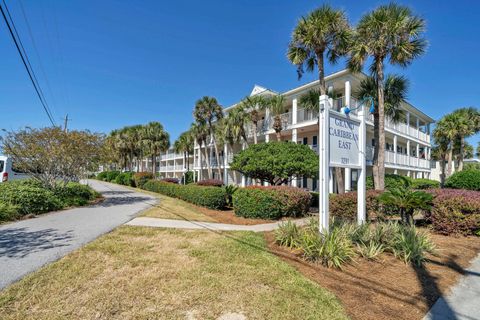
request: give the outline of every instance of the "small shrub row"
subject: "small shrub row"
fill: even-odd
[[[440,183],[436,180],[424,179],[413,179],[407,176],[403,176],[394,174],[385,174],[385,189],[389,190],[391,189],[404,188],[408,187],[414,189],[431,189],[440,187]],[[369,175],[366,179],[366,187],[369,191],[374,188],[373,177]]]
[[[357,218],[357,192],[350,192],[342,194],[331,194],[329,198],[329,203],[330,215],[335,218],[340,220],[354,222]],[[384,212],[381,208],[378,198],[382,191],[368,190],[366,194],[366,203],[367,221],[372,220],[380,219],[384,217]]]
[[[223,188],[204,186],[192,185],[194,184],[187,185],[183,185],[161,181],[150,180],[144,184],[143,189],[154,192],[160,193],[170,197],[177,198],[198,205],[214,209],[224,209],[226,206],[226,201],[227,195],[225,189]]]
[[[216,179],[206,179],[197,182],[197,185],[202,186],[212,186],[219,187],[223,186],[223,181]]]
[[[472,170],[465,170],[456,172],[448,178],[445,182],[445,187],[455,189],[464,189],[469,190],[480,191],[480,170],[470,169]]]
[[[72,182],[63,187],[59,187],[53,190],[46,189],[40,183],[33,180],[24,180],[20,181],[13,181],[0,184],[0,221],[12,220],[25,215],[34,214],[39,214],[60,209],[71,206],[79,206],[84,205],[98,196],[96,192],[87,186]]]
[[[309,192],[299,188],[284,186],[251,186],[238,189],[233,195],[233,207],[236,215],[248,218],[277,219],[284,217],[296,217],[305,215],[309,209],[311,201],[311,196]]]
[[[143,188],[143,185],[150,180],[154,178],[154,175],[150,172],[138,172],[133,175],[135,186],[140,187],[138,188]]]
[[[160,180],[160,181],[168,183],[173,183],[177,184],[179,183],[179,179],[175,178],[164,178]]]
[[[308,226],[301,228],[291,222],[284,223],[276,230],[275,235],[276,242],[280,245],[299,250],[306,260],[320,263],[328,267],[342,268],[343,264],[353,261],[358,256],[372,260],[377,259],[379,255],[385,252],[391,253],[405,262],[420,266],[425,262],[427,253],[434,253],[435,247],[426,233],[420,232],[413,227],[403,226],[397,223],[381,223],[374,225],[365,224],[360,226],[349,223],[342,223],[334,222],[327,232],[319,233],[318,224],[315,218]]]

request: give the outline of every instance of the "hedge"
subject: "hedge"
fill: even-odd
[[[445,183],[446,188],[471,190],[480,191],[480,170],[464,170],[455,173],[448,178]]]
[[[296,217],[305,215],[309,209],[312,197],[309,192],[299,188],[286,186],[251,186],[244,188],[240,188],[233,194],[233,207],[236,215],[248,218],[277,219],[284,217]]]
[[[163,194],[167,196],[177,198],[197,205],[220,210],[226,208],[226,192],[224,188],[204,186],[199,186],[191,184],[189,185],[183,185],[161,181],[150,180],[144,184],[143,189]]]
[[[410,187],[413,189],[433,189],[440,188],[440,183],[439,181],[427,179],[420,178],[418,179],[411,179],[410,182]]]
[[[223,181],[218,179],[206,179],[197,182],[197,185],[202,186],[212,186],[219,187],[223,186]]]
[[[135,187],[134,173],[132,172],[123,172],[119,174],[118,174],[114,180],[112,181],[118,184],[128,186]]]
[[[64,208],[70,206],[84,205],[95,198],[98,194],[87,186],[71,182],[64,187],[51,190],[42,187],[40,183],[32,180],[23,180],[21,181],[13,181],[0,184],[0,221],[5,220],[12,220],[21,216],[31,214],[39,214]]]
[[[402,187],[408,187],[410,184],[411,179],[409,178],[410,177],[393,174],[385,174],[385,189],[388,189]],[[367,190],[369,190],[374,189],[374,185],[373,178],[372,176],[368,176],[366,179],[366,186]]]
[[[425,216],[435,232],[446,235],[454,234],[459,235],[477,235],[480,230],[480,192],[476,191],[449,189],[437,189],[427,191],[434,195],[433,206],[430,212],[427,212]]]
[[[342,194],[330,194],[329,201],[329,210],[332,217],[340,219],[346,221],[352,221],[352,222],[357,220],[357,192],[349,192]],[[382,218],[384,214],[377,199],[378,195],[380,195],[381,191],[372,190],[368,190],[366,194],[366,206],[367,220],[372,220]]]
[[[136,172],[133,177],[135,185],[140,188],[142,188],[145,183],[150,180],[154,178],[154,175],[150,172]]]

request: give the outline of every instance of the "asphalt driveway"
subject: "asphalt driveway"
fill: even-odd
[[[89,179],[88,184],[101,193],[106,199],[102,202],[93,206],[66,210],[44,215],[31,219],[12,223],[0,226],[0,289],[20,279],[24,276],[46,264],[57,260],[72,251],[95,239],[99,236],[132,219],[141,211],[155,204],[156,199],[148,195],[135,192],[120,186]]]

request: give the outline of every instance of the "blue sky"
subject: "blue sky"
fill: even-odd
[[[285,55],[291,32],[298,18],[320,5],[321,1],[248,1],[114,1],[6,0],[57,123],[68,112],[72,128],[104,132],[126,125],[139,124],[154,120],[162,123],[174,139],[192,122],[191,112],[196,99],[206,95],[214,95],[224,107],[235,103],[250,92],[255,83],[279,91],[284,91],[314,79],[316,75],[307,75],[298,81],[295,67],[288,62]],[[476,1],[455,1],[455,8],[449,1],[401,1],[427,20],[428,52],[406,69],[391,68],[387,70],[402,73],[410,79],[409,101],[436,119],[458,107],[479,105],[480,95],[478,80],[480,41],[480,3]],[[26,126],[41,127],[49,124],[2,20],[0,26],[0,107],[1,113],[0,128],[16,129]],[[361,15],[387,1],[334,1],[333,5],[346,11],[351,22],[355,24]],[[23,14],[21,4],[23,4],[37,49],[33,46]],[[344,68],[344,62],[327,67],[328,74]],[[470,139],[476,146],[479,136]]]

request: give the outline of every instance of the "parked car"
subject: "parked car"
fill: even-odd
[[[0,155],[0,183],[12,180],[25,179],[29,177],[27,174],[14,170],[12,159],[8,157]]]

